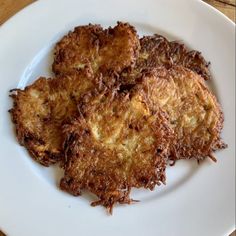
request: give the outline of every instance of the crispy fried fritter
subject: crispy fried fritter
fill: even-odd
[[[130,70],[126,73],[128,77],[137,77],[142,70],[146,69],[155,68],[159,66],[164,66],[168,69],[175,65],[183,66],[195,72],[200,75],[206,80],[210,79],[211,77],[209,69],[209,64],[203,57],[200,52],[194,50],[190,51],[186,48],[184,44],[176,41],[169,42],[165,37],[156,34],[152,36],[145,36],[140,39],[140,43],[141,47],[139,57],[137,61],[134,69],[130,71]]]
[[[129,196],[130,191],[132,187],[138,188],[142,187],[151,189],[165,181],[165,171],[168,147],[173,131],[168,127],[166,118],[163,112],[156,106],[154,111],[149,104],[147,95],[140,87],[128,93],[119,93],[116,91],[108,91],[101,94],[90,94],[86,96],[81,104],[81,116],[64,126],[64,131],[67,136],[65,144],[65,153],[66,157],[65,168],[65,176],[61,181],[61,188],[74,195],[80,195],[82,190],[88,190],[98,196],[99,200],[92,203],[93,206],[98,205],[103,205],[111,212],[114,203],[129,203],[132,201]]]
[[[13,108],[10,110],[16,129],[16,133],[20,144],[25,146],[36,161],[43,165],[48,166],[60,160],[63,156],[62,149],[63,135],[62,137],[61,126],[63,121],[68,117],[75,115],[77,110],[77,104],[80,97],[83,93],[94,87],[95,81],[91,74],[87,69],[67,76],[52,79],[40,78],[31,85],[25,88],[24,90],[16,89],[12,95],[14,102]]]
[[[139,39],[134,28],[126,23],[118,22],[117,26],[105,30],[99,25],[94,25],[80,26],[75,28],[74,31],[63,37],[61,41],[58,42],[55,48],[55,59],[52,67],[55,74],[65,74],[72,71],[77,70],[86,66],[90,66],[94,72],[106,72],[111,71],[119,73],[125,68],[132,66],[135,62],[138,55],[139,47]]]
[[[214,159],[212,152],[218,149],[226,148],[226,146],[221,139],[220,136],[223,124],[223,115],[220,106],[215,97],[206,86],[202,77],[191,71],[183,67],[175,66],[168,70],[162,67],[154,71],[147,76],[143,82],[146,84],[146,90],[149,91],[151,101],[162,108],[169,116],[170,126],[175,130],[176,142],[173,142],[172,149],[171,160],[195,158],[201,160],[207,157]]]

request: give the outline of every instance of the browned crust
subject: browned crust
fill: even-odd
[[[10,95],[13,99],[13,107],[10,111],[15,128],[17,137],[21,145],[25,146],[31,155],[36,161],[45,166],[59,162],[63,156],[63,150],[62,146],[63,140],[63,136],[61,130],[61,125],[64,120],[71,116],[76,114],[77,110],[77,103],[83,93],[96,85],[96,81],[92,76],[89,70],[85,69],[82,73],[82,71],[67,76],[51,79],[47,79],[42,77],[35,81],[32,85],[28,86],[23,90],[18,89],[12,90]]]
[[[120,92],[113,90],[98,94],[94,91],[86,95],[80,105],[81,115],[64,126],[64,131],[67,137],[65,143],[65,152],[66,156],[65,167],[65,175],[61,182],[61,188],[66,191],[74,195],[80,195],[83,190],[88,190],[98,196],[99,200],[91,205],[102,205],[106,207],[111,214],[113,204],[118,203],[124,204],[133,202],[129,195],[132,187],[140,188],[142,187],[151,189],[165,181],[165,176],[166,158],[168,154],[168,147],[172,138],[173,132],[167,124],[167,120],[164,113],[155,106],[155,110],[149,102],[148,96],[140,84],[138,87],[127,93]]]
[[[76,27],[73,32],[69,32],[69,34],[63,37],[57,44],[55,48],[55,57],[52,67],[54,74],[65,74],[88,65],[95,72],[93,73],[101,72],[105,73],[110,71],[118,73],[125,69],[125,68],[133,66],[138,56],[139,48],[139,40],[135,28],[127,23],[118,22],[114,28],[109,28],[105,30],[99,25],[95,25],[89,24],[90,25]]]
[[[140,39],[140,43],[141,47],[140,54],[136,64],[135,69],[136,73],[148,68],[155,68],[159,66],[164,66],[168,69],[175,65],[183,66],[195,72],[200,75],[206,80],[210,79],[211,77],[209,69],[209,65],[210,63],[205,60],[201,53],[195,50],[191,50],[187,49],[185,45],[177,41],[168,41],[165,37],[156,34],[152,36],[145,36]]]
[[[201,76],[181,66],[175,66],[169,69],[163,67],[150,71],[149,76],[145,76],[146,85],[150,94],[151,94],[150,98],[153,103],[159,106],[169,115],[170,121],[170,126],[175,130],[176,140],[172,145],[170,159],[172,160],[196,158],[198,160],[202,160],[208,157],[214,160],[213,151],[221,149],[227,146],[220,137],[224,120],[222,110],[215,96],[210,92]]]

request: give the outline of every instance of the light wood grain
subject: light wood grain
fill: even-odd
[[[230,5],[235,6],[235,0],[209,0],[210,4],[214,2],[217,2],[222,3],[226,5]]]
[[[31,0],[0,0],[0,26],[3,23],[12,16],[20,10],[31,3],[35,1]]]
[[[12,16],[26,6],[35,1],[33,0],[0,0],[0,25],[3,23]],[[207,3],[215,7],[226,15],[232,20],[235,22],[235,10],[236,0],[205,0]],[[0,236],[5,236],[1,231],[0,232]],[[230,235],[231,236],[236,236],[235,232]]]
[[[236,1],[234,0],[217,0],[215,1],[220,1],[227,4],[234,5],[235,7],[235,3]]]
[[[233,21],[235,22],[235,5],[236,0],[205,0],[205,2],[213,6],[219,10],[227,16]]]
[[[236,2],[235,0],[215,0],[217,1],[224,2],[222,3],[230,4],[235,6],[235,2]]]
[[[236,236],[236,231],[235,231],[229,236]]]
[[[26,6],[35,1],[33,0],[0,0],[0,25],[8,19],[13,15]],[[235,10],[236,0],[203,0],[206,2],[211,5],[215,7],[229,17],[229,18],[235,22]]]

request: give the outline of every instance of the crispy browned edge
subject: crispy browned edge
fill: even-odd
[[[206,80],[211,79],[211,74],[209,68],[210,63],[206,61],[204,57],[202,56],[201,52],[194,50],[189,50],[185,45],[185,44],[179,41],[169,41],[163,36],[156,34],[152,36],[145,36],[140,39],[140,43],[141,47],[140,54],[147,52],[151,57],[147,60],[143,60],[140,57],[137,62],[137,67],[139,71],[144,68],[149,67],[153,67],[164,65],[167,69],[174,65],[181,65],[195,72],[200,75]],[[158,58],[156,55],[153,54],[158,54]]]
[[[65,72],[59,67],[64,67],[59,65],[64,63],[63,62],[63,61],[65,57],[64,52],[62,54],[62,51],[63,49],[71,44],[71,40],[73,43],[73,38],[83,30],[92,35],[90,35],[91,39],[89,40],[93,41],[90,43],[95,47],[97,43],[96,42],[97,35],[104,31],[100,24],[91,24],[90,22],[90,24],[82,26],[79,26],[75,27],[73,31],[69,31],[68,34],[64,35],[56,44],[54,50],[54,60],[52,66],[52,71],[57,75],[61,74],[65,74]],[[70,66],[70,61],[68,63]]]
[[[224,119],[224,114],[221,106],[216,97],[210,90],[206,85],[204,81],[200,76],[199,78],[199,82],[201,85],[203,90],[207,91],[213,99],[217,109],[218,109],[220,116],[216,127],[215,128],[215,135],[214,140],[211,145],[211,147],[206,157],[208,157],[214,161],[215,163],[217,160],[215,157],[213,152],[223,149],[227,148],[228,146],[223,140],[221,137],[222,129],[223,131]],[[201,161],[205,159],[204,157],[200,158],[199,156],[198,161]],[[193,72],[189,70],[192,74]]]
[[[44,141],[37,137],[34,133],[30,132],[26,129],[25,129],[24,125],[21,121],[21,111],[18,109],[20,101],[19,98],[19,94],[30,89],[30,88],[34,86],[34,82],[32,85],[27,86],[24,90],[18,89],[14,89],[10,90],[10,96],[13,100],[13,106],[9,111],[10,114],[15,127],[14,127],[17,139],[20,145],[25,146],[32,158],[41,164],[47,167],[50,165],[55,163],[59,161],[62,157],[61,153],[59,154],[55,154],[49,151],[50,152],[45,153],[45,157],[44,155],[43,158],[39,158],[40,154],[39,152],[35,150],[34,146],[38,144],[42,144],[45,142]],[[47,79],[43,77],[41,77],[37,80],[37,83],[40,79],[42,81]]]

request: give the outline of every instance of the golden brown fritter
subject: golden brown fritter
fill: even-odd
[[[85,69],[82,73],[82,71],[67,76],[50,79],[40,78],[31,85],[22,90],[18,89],[14,90],[11,96],[14,101],[13,107],[10,111],[12,115],[12,118],[16,128],[16,133],[20,144],[25,146],[36,161],[43,165],[48,166],[60,160],[63,156],[62,147],[63,138],[61,130],[62,122],[69,117],[75,115],[77,111],[77,104],[80,97],[83,93],[94,87],[96,83],[89,70]]]
[[[164,66],[168,69],[175,65],[183,66],[195,72],[200,75],[206,80],[210,79],[211,77],[209,69],[209,64],[203,57],[200,52],[194,50],[190,51],[186,48],[184,44],[174,41],[170,42],[165,37],[156,34],[152,36],[145,36],[140,39],[140,43],[141,47],[138,59],[133,70],[128,69],[130,70],[126,73],[122,73],[127,77],[135,77],[139,76],[140,72],[146,69],[155,68],[159,66]]]
[[[168,148],[169,143],[172,137],[172,130],[168,127],[165,115],[156,105],[155,110],[150,106],[148,96],[140,86],[131,92],[125,93],[114,91],[106,91],[100,94],[87,94],[80,106],[81,111],[81,115],[64,126],[64,131],[67,137],[65,144],[65,153],[66,157],[65,168],[65,175],[61,182],[61,188],[66,191],[74,195],[80,195],[82,190],[88,190],[97,196],[100,200],[92,203],[93,206],[98,205],[103,205],[111,212],[112,208],[115,203],[128,203],[132,202],[129,196],[130,191],[132,187],[138,188],[142,187],[151,189],[165,181],[165,171]]]
[[[75,28],[74,31],[63,37],[62,40],[58,42],[55,48],[55,57],[52,68],[55,74],[65,74],[69,72],[83,68],[87,66],[91,67],[94,72],[102,72],[106,73],[111,71],[119,73],[124,69],[133,65],[135,62],[138,55],[139,47],[139,39],[135,29],[127,23],[118,22],[117,26],[105,30],[99,25],[94,25],[80,26]]]
[[[168,114],[170,125],[175,131],[176,139],[172,146],[172,153],[170,157],[173,160],[195,158],[199,160],[209,157],[215,160],[212,154],[214,150],[225,148],[226,146],[221,139],[220,136],[223,124],[223,115],[220,106],[215,97],[206,86],[202,77],[195,73],[183,67],[175,66],[168,70],[163,67],[151,72],[143,81],[146,85],[146,90],[149,91],[150,99],[154,105],[158,105]]]

